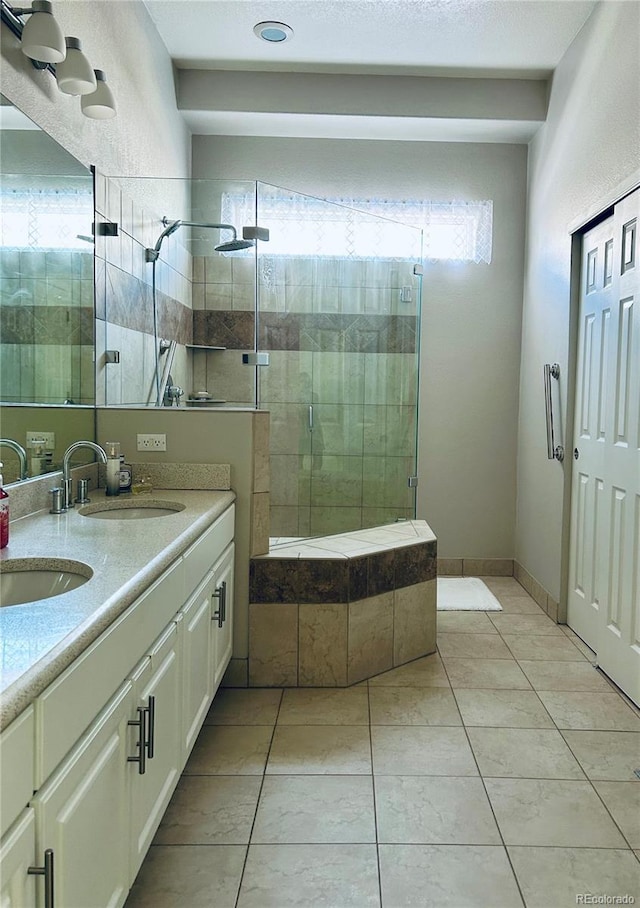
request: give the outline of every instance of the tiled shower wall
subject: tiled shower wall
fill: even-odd
[[[154,245],[163,228],[161,216],[123,192],[115,179],[96,174],[95,198],[96,219],[95,273],[97,377],[96,400],[98,405],[148,404],[155,401],[155,344],[153,331],[152,265],[145,260],[145,249]],[[184,388],[187,395],[191,390],[191,369],[185,345],[192,342],[191,279],[191,256],[175,235],[165,239],[157,265],[158,337],[177,341],[178,345],[172,370],[174,383]],[[118,224],[118,236],[100,236],[100,224]],[[120,354],[120,363],[106,363],[105,350],[117,350]]]
[[[11,402],[63,404],[66,400],[81,404],[93,404],[94,384],[93,361],[93,254],[67,249],[41,249],[3,247],[0,251],[1,304],[0,309],[0,397]]]
[[[417,390],[417,323],[419,287],[410,262],[340,258],[272,257],[265,255],[258,258],[258,349],[270,352],[270,366],[258,368],[258,404],[271,412],[271,535],[303,536],[342,531],[414,515],[413,490],[407,489],[407,477],[414,472]],[[215,396],[244,405],[254,403],[254,369],[241,365],[241,350],[252,350],[256,327],[253,309],[253,259],[217,257],[194,261],[194,343],[228,348],[224,351],[195,353],[195,383]],[[411,301],[401,302],[401,288],[411,287]],[[313,425],[310,429],[309,406],[313,406]]]

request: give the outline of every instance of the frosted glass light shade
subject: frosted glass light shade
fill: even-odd
[[[61,63],[66,57],[66,48],[64,36],[60,27],[52,14],[52,4],[46,0],[34,0],[32,7],[33,11],[24,26],[21,38],[21,48],[23,53],[31,59],[46,63]]]
[[[97,82],[97,87],[95,91],[90,94],[84,94],[81,98],[81,108],[84,115],[93,119],[108,119],[114,117],[116,113],[115,101],[112,93],[109,87],[106,83],[106,77],[103,71],[99,70],[94,70],[95,75]]]
[[[58,86],[61,92],[71,95],[84,95],[95,91],[97,87],[97,82],[94,71],[81,49],[80,40],[74,37],[65,37],[67,51],[65,60],[56,66],[56,78]]]

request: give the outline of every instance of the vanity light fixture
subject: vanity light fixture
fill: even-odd
[[[20,41],[22,52],[31,59],[33,66],[40,70],[48,69],[55,77],[60,91],[65,94],[82,96],[81,108],[84,115],[93,119],[110,119],[116,115],[115,101],[110,88],[106,84],[106,76],[102,70],[94,70],[82,51],[80,40],[76,37],[65,37],[52,12],[52,3],[47,0],[34,0],[29,8],[14,7],[5,0],[0,0],[0,19]],[[22,21],[24,16],[31,17],[26,21]]]
[[[112,93],[109,87],[106,83],[106,77],[103,71],[99,70],[94,70],[97,85],[96,90],[89,94],[83,94],[81,98],[81,105],[82,113],[87,117],[93,119],[109,119],[115,117],[116,113],[115,101]]]
[[[275,21],[264,21],[256,24],[253,29],[255,35],[259,38],[270,43],[278,44],[286,41],[293,37],[293,29],[288,25],[284,23]]]
[[[71,95],[84,95],[95,91],[97,87],[97,82],[95,74],[88,60],[82,51],[80,40],[75,37],[65,37],[67,51],[66,58],[56,66],[56,81],[61,92]]]
[[[21,48],[23,53],[31,59],[39,62],[55,64],[64,61],[66,54],[65,40],[61,29],[52,13],[52,4],[47,0],[34,0],[31,8],[18,8],[11,11],[17,16],[30,15],[29,20],[24,24],[21,37]]]

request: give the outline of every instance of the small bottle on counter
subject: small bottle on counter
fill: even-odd
[[[121,493],[128,493],[132,491],[132,469],[130,464],[126,463],[124,454],[120,454],[120,472],[119,487]]]
[[[131,490],[134,495],[139,494],[147,494],[152,492],[153,488],[151,477],[142,475],[139,479],[134,480],[132,484]]]
[[[106,496],[117,496],[120,492],[120,442],[108,442],[105,445],[105,451],[107,455],[106,472]]]
[[[6,547],[9,541],[9,496],[3,487],[3,480],[1,472],[0,474],[0,549]],[[0,471],[4,467],[0,462]]]
[[[39,476],[45,472],[46,463],[46,459],[44,447],[44,440],[42,443],[38,442],[35,445],[30,458],[29,475],[31,477]]]

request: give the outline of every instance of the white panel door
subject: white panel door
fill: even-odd
[[[640,301],[640,268],[638,264],[638,223],[640,211],[640,190],[618,203],[612,216],[588,232],[583,239],[574,444],[579,458],[574,461],[572,481],[572,510],[568,623],[596,652],[599,666],[635,701],[640,703]]]

